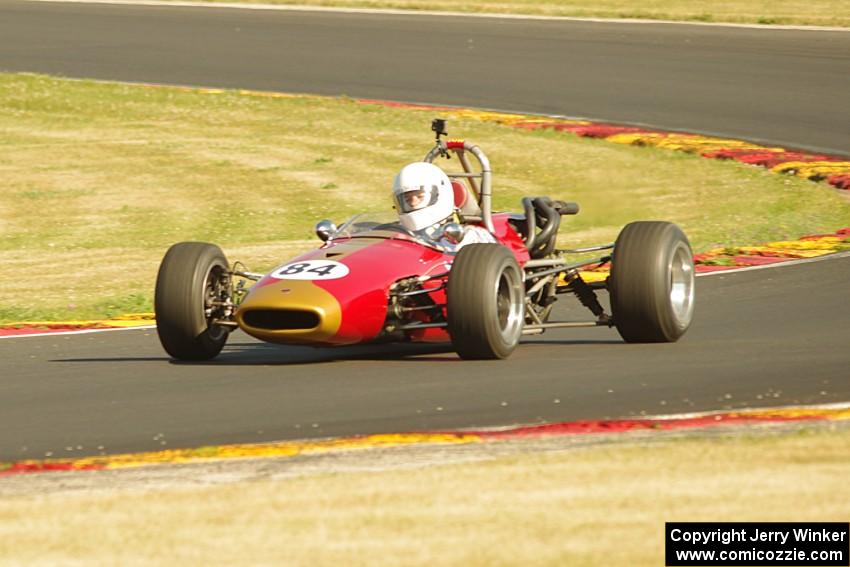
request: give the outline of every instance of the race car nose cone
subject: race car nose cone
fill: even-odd
[[[341,311],[339,303],[330,293],[308,281],[288,280],[260,286],[252,290],[243,301],[236,313],[236,320],[240,328],[250,335],[265,341],[287,343],[324,344],[330,343],[340,327]]]

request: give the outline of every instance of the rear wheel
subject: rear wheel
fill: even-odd
[[[462,247],[453,262],[447,290],[448,330],[455,349],[463,359],[502,359],[510,355],[517,345],[522,333],[524,314],[524,291],[521,270],[512,253],[506,248],[497,244],[472,244]]]
[[[206,360],[215,357],[222,349],[228,337],[228,329],[213,322],[222,315],[220,303],[227,299],[229,293],[227,260],[219,247],[211,244],[196,242],[184,242],[173,245],[167,252],[159,268],[155,292],[155,312],[158,334],[162,345],[168,354],[177,359],[186,360]]]
[[[651,221],[632,222],[625,226],[616,240],[612,260],[609,287],[613,317],[618,331],[626,342],[675,342],[686,332],[692,321],[694,305],[694,267],[692,250],[686,237],[679,227],[669,222]]]

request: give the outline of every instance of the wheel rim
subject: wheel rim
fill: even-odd
[[[227,295],[227,287],[223,277],[224,270],[220,265],[215,265],[211,267],[206,276],[203,298],[204,303],[203,310],[209,335],[214,341],[220,338],[228,332],[223,326],[214,324],[214,320],[221,318],[223,308],[215,303],[220,302],[225,300]]]
[[[523,319],[522,286],[518,271],[507,267],[501,273],[496,283],[495,290],[499,328],[502,339],[507,344],[512,344],[517,341],[522,329]]]
[[[689,248],[683,243],[679,243],[672,255],[669,268],[670,278],[669,297],[673,315],[680,327],[688,326],[692,317],[694,302],[694,268],[693,257]]]

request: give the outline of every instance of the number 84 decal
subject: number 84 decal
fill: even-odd
[[[310,280],[325,280],[342,278],[349,274],[349,267],[339,262],[328,260],[304,260],[306,261],[294,262],[283,265],[270,274],[271,277],[279,279]]]

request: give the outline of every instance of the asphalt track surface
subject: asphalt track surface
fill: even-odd
[[[554,331],[526,340],[507,362],[463,362],[445,348],[389,345],[330,350],[266,345],[237,332],[218,360],[208,364],[170,363],[150,330],[0,340],[0,460],[76,456],[239,442],[631,416],[743,407],[847,401],[850,397],[850,351],[846,331],[850,308],[846,292],[850,258],[844,257],[786,267],[699,278],[696,322],[681,342],[670,345],[626,345],[609,329]],[[78,77],[335,94],[576,115],[732,136],[849,154],[850,33],[766,30],[666,25],[452,19],[443,18],[33,3],[0,3],[0,69]]]
[[[526,339],[507,361],[463,362],[447,348],[424,345],[381,345],[327,349],[278,346],[257,342],[237,331],[216,361],[201,364],[170,362],[161,349],[154,330],[142,330],[0,340],[0,355],[7,369],[0,385],[0,460],[80,455],[301,438],[675,413],[733,408],[850,401],[850,355],[846,327],[850,312],[845,290],[850,277],[849,256],[805,264],[697,278],[698,308],[692,329],[676,344],[628,345],[611,329],[559,330]],[[582,312],[561,308],[563,317],[582,317]]]
[[[567,115],[743,138],[786,146],[850,155],[850,31],[807,31],[664,24],[638,24],[306,12],[22,2],[0,1],[0,70],[31,71],[77,77],[370,97]]]

